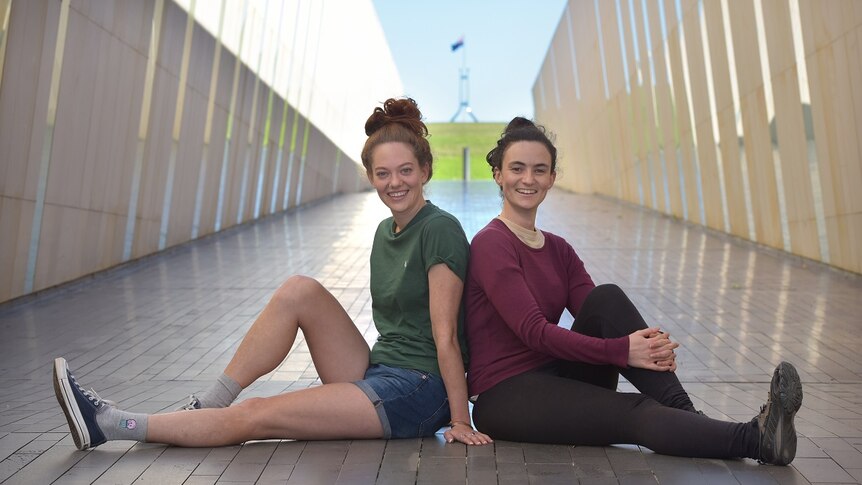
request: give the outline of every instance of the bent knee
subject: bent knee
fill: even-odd
[[[588,298],[593,301],[612,305],[622,301],[629,301],[628,297],[622,289],[616,284],[609,283],[596,286],[588,295]]]
[[[272,298],[276,302],[292,304],[299,302],[306,301],[316,293],[321,291],[325,291],[322,285],[316,280],[310,277],[302,275],[294,275],[289,278],[277,289]]]
[[[611,283],[607,283],[596,286],[589,294],[593,294],[610,297],[613,296],[625,296],[624,292],[618,285]]]

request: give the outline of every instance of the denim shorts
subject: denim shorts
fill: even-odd
[[[422,371],[388,366],[380,364],[374,364],[369,367],[363,380],[354,382],[368,397],[374,405],[382,425],[385,439],[398,438],[412,438],[434,435],[439,428],[450,421],[450,413],[448,399],[443,381],[440,376]]]

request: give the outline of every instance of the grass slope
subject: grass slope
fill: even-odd
[[[429,140],[434,158],[434,172],[433,179],[438,180],[461,180],[463,176],[462,160],[463,156],[463,147],[468,146],[470,150],[470,174],[471,180],[491,179],[490,169],[485,160],[486,154],[495,144],[505,127],[505,123],[427,123],[430,135]]]

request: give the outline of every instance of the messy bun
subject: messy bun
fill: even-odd
[[[423,137],[428,135],[427,127],[421,120],[421,113],[415,100],[408,98],[400,99],[390,98],[384,102],[383,107],[376,107],[366,123],[365,128],[366,135],[370,136],[388,123],[397,123],[401,124],[418,135]]]
[[[537,125],[530,120],[522,117],[514,117],[506,127],[496,145],[486,156],[486,160],[493,172],[502,169],[502,162],[505,152],[512,143],[523,141],[532,141],[544,144],[551,156],[551,172],[556,172],[557,150],[544,127]]]
[[[524,128],[534,128],[537,126],[530,120],[520,116],[512,119],[507,126],[503,132],[509,132],[517,129]]]
[[[382,143],[399,142],[409,145],[421,168],[427,168],[429,181],[432,174],[433,157],[427,140],[428,132],[426,125],[421,119],[422,115],[416,102],[410,98],[390,98],[383,103],[383,107],[376,107],[367,120],[365,126],[365,132],[368,137],[361,154],[362,164],[370,174],[372,167],[372,155],[375,148]]]

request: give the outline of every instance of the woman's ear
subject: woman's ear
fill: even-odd
[[[496,167],[492,168],[493,177],[498,186],[500,186],[502,182],[501,181],[501,176],[500,169]]]

